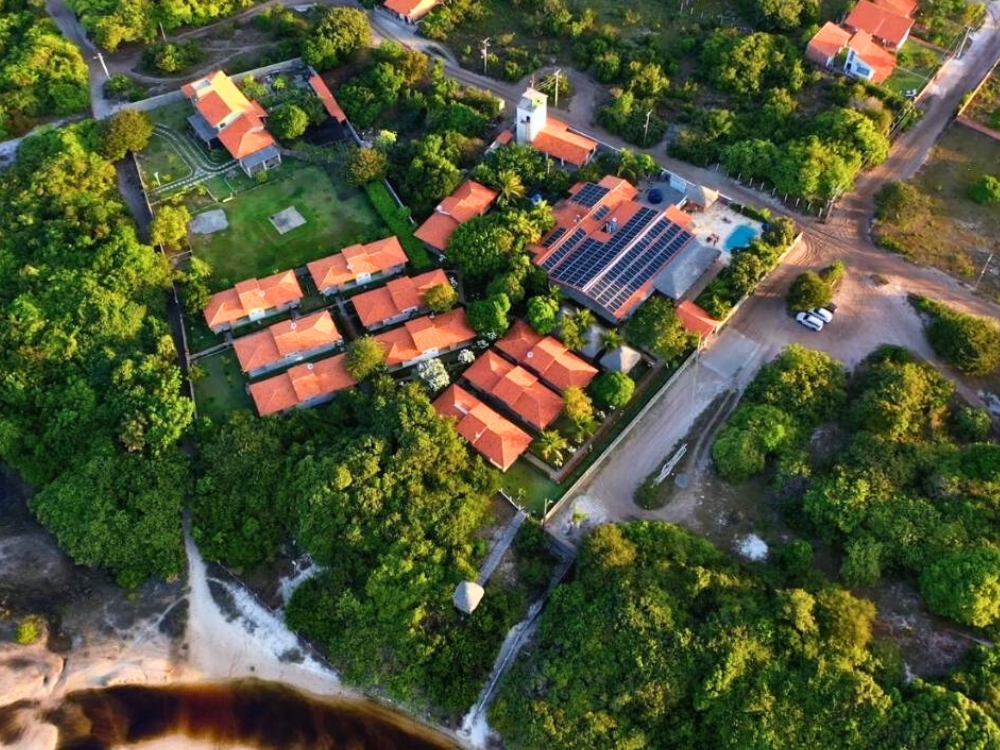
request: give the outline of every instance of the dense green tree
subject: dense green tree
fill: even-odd
[[[745,392],[745,402],[770,405],[781,409],[809,427],[837,418],[841,413],[846,400],[847,373],[842,365],[825,353],[807,349],[799,345],[790,345],[774,360],[763,367]]]
[[[898,181],[887,181],[875,196],[875,215],[878,220],[898,224],[910,218],[919,208],[921,196],[915,187],[906,182]]]
[[[789,289],[786,299],[789,309],[794,312],[827,306],[832,300],[832,288],[814,271],[807,271],[797,276],[794,280]]]
[[[458,295],[455,289],[449,284],[440,283],[431,287],[423,294],[423,302],[433,313],[441,313],[449,311],[454,307],[458,300]]]
[[[188,225],[192,217],[184,204],[177,205],[165,204],[158,207],[149,227],[150,240],[154,245],[158,245],[169,251],[176,252],[183,249],[186,242]]]
[[[744,0],[743,5],[750,20],[763,28],[781,31],[793,31],[814,22],[819,13],[819,3],[815,0]]]
[[[966,624],[981,627],[991,625],[1000,619],[1000,550],[992,546],[963,549],[936,558],[923,571],[920,578],[920,591],[931,610]]]
[[[631,343],[650,352],[663,361],[671,364],[675,363],[697,343],[697,337],[691,334],[684,328],[676,314],[670,301],[663,297],[654,296],[643,304],[624,326],[625,335]]]
[[[283,141],[291,141],[303,135],[309,125],[309,116],[298,104],[286,103],[273,110],[268,119],[268,128],[274,136]]]
[[[793,43],[785,37],[763,33],[739,34],[733,29],[714,32],[704,44],[701,60],[710,82],[721,90],[748,97],[760,95],[769,90],[782,88],[792,93],[799,91],[805,82],[805,73],[800,56]]]
[[[112,161],[117,161],[123,158],[128,152],[137,153],[143,151],[146,147],[153,133],[154,125],[148,114],[139,110],[124,109],[101,121],[100,126],[100,135],[101,141],[100,150],[103,156]]]
[[[590,398],[582,388],[575,386],[569,386],[563,393],[563,412],[568,419],[576,425],[584,425],[594,420],[594,413],[593,404]]]
[[[859,427],[891,439],[898,439],[924,435],[942,418],[955,387],[929,366],[912,361],[883,360],[874,362],[862,375],[863,392],[852,404],[850,413],[853,423]]]
[[[344,167],[345,178],[348,183],[355,186],[361,186],[384,178],[388,169],[388,158],[384,151],[378,149],[365,147],[356,147],[349,150]]]
[[[371,27],[367,16],[363,10],[343,7],[326,8],[320,19],[308,32],[303,47],[303,57],[308,64],[321,71],[336,67],[344,62],[360,50],[371,44]]]
[[[494,339],[505,333],[510,324],[508,316],[511,305],[506,295],[499,293],[486,298],[469,303],[466,309],[466,313],[469,324],[479,335],[489,339]]]
[[[592,383],[591,390],[594,397],[601,406],[611,409],[623,407],[631,401],[635,388],[635,383],[628,375],[614,370],[600,374]]]
[[[924,298],[917,298],[918,308],[932,319],[925,329],[928,341],[939,356],[965,374],[983,376],[1000,368],[1000,329],[995,321],[958,312],[943,305]]]
[[[962,407],[954,412],[952,416],[952,429],[957,439],[963,442],[983,442],[988,438],[992,428],[992,419],[990,413],[984,409],[969,407]]]
[[[547,335],[553,331],[556,325],[556,318],[558,311],[558,302],[551,297],[538,295],[528,300],[527,309],[527,322],[538,333]]]
[[[791,444],[798,436],[798,426],[792,416],[780,408],[765,404],[743,406],[737,410],[717,436],[712,447],[712,455],[717,470],[722,477],[731,481],[742,481],[762,472],[766,466],[766,461]]]
[[[384,367],[386,354],[384,345],[372,336],[367,335],[359,338],[350,343],[347,348],[347,369],[353,377],[359,380],[363,380],[378,372]]]
[[[523,181],[519,173],[513,170],[507,169],[503,169],[496,173],[495,185],[497,189],[497,205],[503,207],[519,202],[525,197],[526,191]]]

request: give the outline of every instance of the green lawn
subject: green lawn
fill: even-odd
[[[382,225],[364,191],[347,187],[326,168],[287,159],[281,168],[269,174],[269,182],[237,195],[233,200],[211,207],[225,209],[229,225],[226,230],[210,235],[192,235],[191,239],[196,255],[213,267],[212,290],[226,288],[243,279],[263,276],[302,265],[306,262],[333,253],[347,245],[370,238]],[[268,217],[288,207],[295,207],[307,222],[303,225],[279,236]]]
[[[541,472],[525,460],[519,458],[503,476],[502,481],[502,488],[514,501],[528,509],[533,514],[541,518],[547,499],[549,509],[562,496],[564,489],[550,480]]]
[[[200,416],[205,416],[216,422],[222,421],[229,412],[238,409],[252,409],[252,402],[245,390],[247,380],[241,371],[234,352],[230,350],[200,359],[195,364],[205,374],[194,381],[195,402]]]
[[[192,172],[192,167],[163,137],[154,132],[146,148],[136,156],[145,182],[151,188],[157,186],[157,176],[160,183],[165,184],[189,176]]]
[[[892,75],[885,81],[884,86],[898,94],[905,95],[907,91],[913,90],[920,91],[941,66],[943,62],[943,56],[938,52],[909,39],[900,50],[897,56],[897,66]]]

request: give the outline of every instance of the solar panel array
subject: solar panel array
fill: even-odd
[[[606,205],[601,205],[597,210],[593,216],[598,220],[603,220],[611,211],[610,207]]]
[[[656,219],[658,212],[642,206],[607,242],[601,243],[591,239],[582,244],[579,251],[574,253],[564,262],[557,267],[553,263],[552,278],[557,281],[581,289],[605,271],[607,267],[623,249],[648,227]]]
[[[586,236],[586,231],[582,228],[577,228],[555,252],[541,264],[546,271],[550,271],[580,243]]]
[[[598,204],[602,198],[608,194],[609,189],[592,183],[586,183],[572,198],[572,202],[585,207],[591,208]]]
[[[692,238],[691,234],[664,217],[655,223],[648,233],[606,271],[586,292],[596,303],[613,314],[631,297],[637,292]]]
[[[558,227],[549,237],[545,239],[543,243],[542,242],[543,247],[549,247],[553,244],[564,235],[567,231],[565,227]]]

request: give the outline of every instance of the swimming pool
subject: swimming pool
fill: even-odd
[[[758,228],[748,224],[744,224],[736,227],[726,239],[724,247],[726,251],[731,251],[745,247],[761,233]]]

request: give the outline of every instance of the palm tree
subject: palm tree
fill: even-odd
[[[496,178],[496,187],[498,191],[498,195],[497,202],[499,206],[505,207],[524,198],[526,193],[526,189],[520,175],[512,170],[506,169],[498,172]]]
[[[569,443],[563,435],[556,430],[548,430],[542,432],[536,443],[536,448],[541,457],[546,461],[557,465],[561,465],[563,460],[563,452],[569,449]]]
[[[624,341],[624,337],[618,329],[607,329],[602,334],[601,338],[602,348],[608,351],[611,351],[623,345]]]

